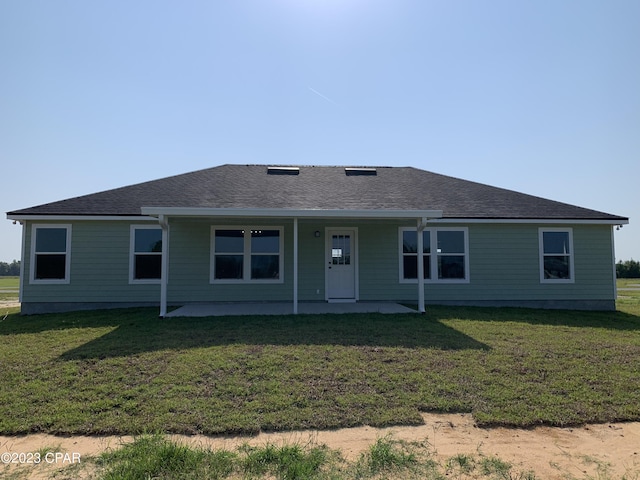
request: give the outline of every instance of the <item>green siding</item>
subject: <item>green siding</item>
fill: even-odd
[[[425,286],[425,297],[427,301],[489,301],[574,300],[615,300],[611,240],[611,225],[552,225],[556,227],[573,228],[575,275],[575,283],[561,284],[540,284],[538,228],[545,225],[530,224],[472,224],[459,226],[468,226],[470,283],[447,283],[427,282]],[[398,283],[399,270],[397,231],[396,236],[382,235],[380,241],[383,245],[396,244],[389,257],[379,260],[380,266],[373,266],[361,259],[361,272],[367,272],[372,276],[382,274],[382,264],[388,266],[384,279],[367,280],[380,288],[371,288],[372,299],[416,299],[417,284]]]
[[[565,284],[540,284],[538,228],[544,225],[488,224],[466,224],[469,233],[469,283],[449,283],[427,282],[425,286],[425,296],[428,301],[485,301],[489,300],[512,301],[551,300],[615,300],[611,240],[611,227],[607,225],[564,225],[573,229],[575,273],[575,283]],[[398,225],[386,229],[372,223],[360,226],[360,299],[365,300],[416,300],[417,283],[399,283],[399,266]]]
[[[292,282],[293,270],[292,266],[293,224],[292,220],[272,221],[246,219],[242,221],[232,220],[213,221],[204,220],[175,220],[170,223],[170,240],[168,298],[169,303],[177,303],[186,301],[197,302],[252,301],[289,301],[292,297],[293,286]],[[210,270],[211,226],[231,226],[233,225],[253,227],[258,226],[284,226],[284,248],[285,254],[284,273],[284,283],[250,283],[240,284],[210,283]]]
[[[324,222],[320,221],[306,221],[299,221],[298,236],[299,244],[298,261],[298,278],[299,282],[298,293],[300,301],[324,301],[325,297],[325,241]],[[320,237],[315,237],[315,231],[320,231]],[[291,255],[291,262],[293,259],[293,255]]]
[[[23,293],[23,302],[159,302],[160,285],[129,285],[130,222],[84,221],[82,222],[57,222],[61,224],[72,224],[70,284],[30,284],[31,223],[25,224],[25,263]],[[44,222],[33,222],[39,224]]]
[[[170,241],[168,303],[238,301],[291,301],[293,294],[293,221],[289,219],[276,220],[234,219],[213,221],[209,219],[170,219]],[[425,283],[425,297],[428,302],[615,300],[614,288],[611,225],[552,225],[573,228],[575,275],[575,284],[540,284],[538,230],[543,224],[460,224],[468,229],[470,283]],[[25,253],[23,302],[159,302],[160,285],[129,284],[130,221],[68,221],[61,224],[72,224],[70,284],[48,285],[30,284],[31,222],[25,224]],[[403,226],[414,226],[412,222],[388,221],[299,220],[299,301],[325,301],[325,229],[332,227],[358,227],[359,287],[359,300],[417,301],[417,284],[399,282],[399,258],[398,229]],[[284,228],[284,282],[271,284],[210,284],[211,225],[280,226]],[[313,234],[320,230],[320,238]]]

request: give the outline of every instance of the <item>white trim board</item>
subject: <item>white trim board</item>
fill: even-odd
[[[254,217],[291,218],[295,217],[302,218],[401,218],[413,219],[419,217],[434,218],[442,218],[442,210],[356,210],[292,209],[272,209],[250,208],[193,208],[171,207],[142,207],[141,212],[145,215],[156,216],[162,214],[166,216],[219,217]]]
[[[140,221],[144,222],[149,221],[157,222],[158,218],[155,216],[129,216],[107,215],[11,215],[7,214],[7,219],[17,221],[41,221],[39,222],[68,221],[80,220],[83,221]]]
[[[625,225],[630,222],[627,220],[611,220],[567,219],[493,219],[471,218],[434,218],[429,220],[429,223],[448,224],[446,223],[465,224],[550,224],[561,224],[565,225],[588,224],[621,225]]]
[[[548,219],[470,218],[442,218],[442,210],[304,210],[282,209],[239,209],[233,208],[225,209],[164,207],[142,207],[142,216],[94,215],[7,215],[7,220],[22,221],[119,221],[158,222],[158,215],[193,217],[259,217],[286,218],[290,217],[309,218],[378,218],[413,219],[419,217],[427,217],[430,223],[461,223],[470,224],[474,223],[513,224],[587,224],[626,225],[630,223],[628,219]]]

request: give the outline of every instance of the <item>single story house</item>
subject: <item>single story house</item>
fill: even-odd
[[[22,314],[139,305],[159,305],[163,317],[168,306],[202,302],[291,302],[296,313],[300,302],[396,301],[417,304],[422,312],[427,304],[481,305],[614,310],[616,295],[613,227],[628,223],[627,218],[408,167],[373,167],[226,165],[9,212],[7,218],[23,224],[21,296]]]

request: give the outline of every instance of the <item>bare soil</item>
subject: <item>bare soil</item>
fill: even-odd
[[[0,310],[2,309],[9,308],[20,307],[20,305],[21,305],[19,301],[15,301],[11,300],[12,301],[0,301]]]
[[[628,479],[640,478],[640,422],[598,424],[567,428],[541,427],[530,429],[492,428],[477,428],[470,414],[433,414],[425,413],[423,426],[381,428],[363,427],[325,431],[307,431],[264,433],[251,437],[209,436],[171,436],[175,441],[206,448],[232,450],[244,442],[254,445],[294,443],[304,444],[325,444],[331,448],[340,450],[347,459],[354,460],[378,439],[389,435],[398,440],[426,442],[435,458],[443,463],[457,454],[493,456],[512,464],[518,472],[533,471],[539,479],[621,478],[626,475]],[[134,437],[88,437],[84,436],[62,437],[43,434],[22,436],[0,436],[0,452],[34,452],[48,448],[58,452],[77,453],[83,458],[96,455],[108,449],[115,449],[124,443],[131,442]],[[29,466],[29,478],[49,478],[58,468],[69,466],[59,463],[51,465]],[[0,465],[0,475],[8,472],[7,465]],[[75,472],[82,476],[84,470]]]

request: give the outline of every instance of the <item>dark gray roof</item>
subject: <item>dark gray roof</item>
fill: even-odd
[[[267,165],[224,165],[216,167],[10,212],[8,216],[43,215],[111,215],[120,216],[141,215],[141,207],[230,208],[265,208],[353,210],[443,210],[443,218],[498,219],[549,219],[627,221],[626,218],[516,192],[409,167],[376,167],[375,176],[371,171],[353,172],[347,176],[344,167],[300,166],[298,175],[291,171],[269,174]]]

